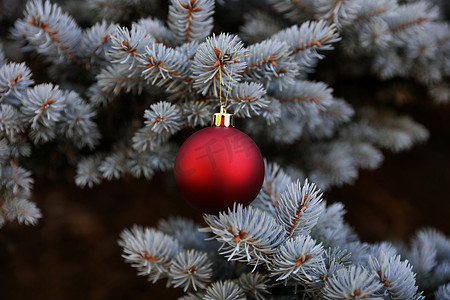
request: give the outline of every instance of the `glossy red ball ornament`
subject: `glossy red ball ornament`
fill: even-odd
[[[234,202],[248,205],[253,201],[260,191],[264,178],[264,162],[259,148],[251,138],[234,127],[212,126],[197,131],[186,140],[179,150],[175,162],[175,178],[178,189],[187,202],[205,213],[216,214],[233,206]]]

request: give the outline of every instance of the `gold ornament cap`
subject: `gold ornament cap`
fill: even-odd
[[[220,113],[216,113],[213,115],[212,122],[211,126],[222,127],[234,127],[234,115],[226,112],[226,107],[225,109],[222,105],[221,107],[220,109]]]

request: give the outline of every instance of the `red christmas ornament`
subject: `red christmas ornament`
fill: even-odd
[[[231,114],[227,114],[222,106],[221,111],[213,116],[213,126],[199,130],[187,139],[179,150],[176,158],[174,171],[176,183],[180,192],[188,203],[206,213],[213,214],[223,211],[237,203],[248,205],[253,201],[260,191],[264,178],[264,164],[262,155],[258,147],[252,139],[244,133],[233,127],[233,119]]]

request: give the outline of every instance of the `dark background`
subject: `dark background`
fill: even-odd
[[[173,299],[183,294],[181,289],[165,288],[165,280],[152,285],[145,277],[137,277],[135,269],[126,264],[121,257],[121,248],[116,244],[120,231],[135,224],[154,226],[159,219],[175,215],[186,216],[202,222],[201,214],[187,205],[176,192],[171,173],[157,175],[152,181],[127,179],[105,183],[92,189],[79,189],[64,174],[58,178],[40,179],[36,182],[32,200],[42,209],[43,217],[37,226],[29,227],[8,222],[0,231],[0,299],[16,300],[22,299]],[[450,236],[450,200],[448,189],[450,182],[450,106],[435,106],[429,103],[405,106],[404,111],[430,130],[430,138],[427,143],[416,146],[411,150],[397,154],[387,153],[382,167],[374,171],[363,171],[354,185],[335,188],[325,193],[325,197],[329,202],[340,201],[344,203],[348,212],[345,219],[356,229],[363,241],[375,241],[401,239],[407,242],[418,228],[432,226]]]

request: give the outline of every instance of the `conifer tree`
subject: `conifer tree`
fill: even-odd
[[[447,299],[450,294],[450,239],[435,229],[427,228],[419,231],[408,246],[398,246],[388,242],[364,243],[344,220],[345,209],[341,203],[327,204],[323,194],[331,187],[355,182],[359,169],[375,169],[382,163],[384,149],[399,153],[427,139],[429,133],[422,125],[383,102],[338,98],[334,92],[337,75],[369,76],[381,84],[394,78],[409,86],[418,85],[436,104],[447,105],[450,99],[450,43],[449,6],[445,0],[317,0],[268,0],[258,1],[218,0],[173,0],[167,1],[119,0],[50,1],[46,0],[15,1],[5,0],[0,18],[9,28],[1,32],[0,53],[0,224],[17,219],[20,223],[35,224],[42,216],[40,210],[30,199],[33,183],[33,161],[46,145],[52,145],[76,171],[75,183],[88,189],[106,180],[118,179],[126,174],[151,180],[156,172],[172,170],[182,134],[209,125],[212,114],[218,110],[222,95],[226,95],[230,110],[238,118],[241,128],[253,137],[266,156],[264,182],[260,193],[250,206],[235,205],[217,215],[204,214],[204,227],[184,217],[161,220],[157,228],[144,228],[137,225],[120,233],[119,243],[123,248],[123,258],[151,281],[166,280],[168,286],[179,287],[188,293],[181,299],[424,299],[423,292],[434,293],[436,299]],[[31,72],[29,62],[38,63]],[[81,12],[77,6],[91,8]],[[396,93],[394,85],[387,92]]]

